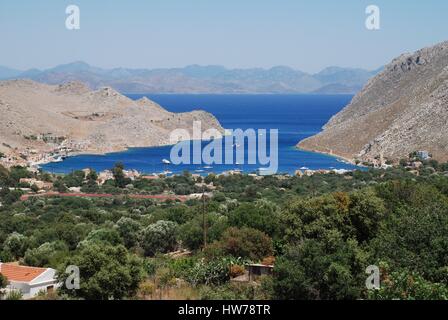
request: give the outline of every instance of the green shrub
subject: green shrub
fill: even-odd
[[[425,279],[417,273],[402,270],[393,272],[389,274],[384,268],[381,275],[380,290],[373,289],[368,291],[368,298],[374,300],[390,300],[394,299],[407,300],[448,300],[448,286],[440,283],[433,283]]]
[[[232,227],[225,231],[220,241],[214,244],[218,250],[220,249],[225,255],[229,255],[238,258],[247,258],[254,261],[259,261],[268,256],[273,256],[273,246],[271,238],[259,230],[248,228],[242,228],[240,229]]]
[[[128,253],[124,246],[113,246],[103,243],[92,243],[87,245],[71,256],[67,260],[58,272],[60,282],[65,283],[69,274],[65,272],[66,268],[70,265],[78,266],[80,273],[80,289],[76,290],[70,290],[64,286],[59,289],[62,293],[67,295],[72,298],[79,298],[93,300],[121,299],[135,295],[143,278],[143,265],[141,260],[134,255]]]
[[[218,285],[227,282],[230,278],[229,270],[231,263],[230,259],[223,258],[221,259],[216,259],[209,261],[202,260],[198,262],[190,269],[186,275],[186,280],[193,285],[205,284],[206,285]]]
[[[150,225],[145,229],[143,231],[141,245],[144,250],[146,255],[151,256],[155,255],[157,253],[165,253],[175,248],[177,241],[177,224],[173,222],[169,221],[164,221],[162,220]]]

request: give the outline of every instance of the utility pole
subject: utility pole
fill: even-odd
[[[207,245],[207,228],[206,209],[206,201],[205,190],[205,186],[203,186],[202,202],[203,220],[203,249],[205,249]]]

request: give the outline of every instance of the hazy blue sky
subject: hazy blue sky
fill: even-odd
[[[277,65],[285,65],[311,72],[333,65],[374,69],[388,62],[394,57],[406,51],[411,51],[448,39],[448,0],[418,0],[309,0],[150,0],[1,0],[0,5],[0,65],[23,69],[32,67],[45,68],[64,63],[81,60],[100,67],[136,67],[147,68],[184,66],[191,64],[217,64],[229,67],[271,67]],[[81,12],[81,31],[70,31],[65,28],[65,8],[70,4],[79,5]],[[381,31],[370,31],[365,28],[365,8],[370,4],[378,5],[381,10]]]

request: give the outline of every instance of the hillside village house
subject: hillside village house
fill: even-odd
[[[0,263],[0,273],[8,279],[8,285],[6,288],[6,295],[9,291],[20,290],[24,299],[29,299],[37,296],[39,292],[50,292],[57,288],[58,284],[55,276],[56,270],[49,268],[41,268],[22,266],[12,263]]]
[[[428,151],[417,151],[416,154],[417,157],[422,160],[427,160],[431,158],[431,157]]]
[[[108,180],[114,179],[113,173],[109,170],[107,170],[100,172],[98,175],[97,183],[100,185],[102,185]]]

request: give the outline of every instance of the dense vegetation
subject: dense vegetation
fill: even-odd
[[[55,298],[115,299],[128,298],[281,299],[448,299],[448,185],[447,166],[428,161],[415,175],[404,168],[348,173],[343,175],[319,174],[309,177],[256,177],[245,175],[194,177],[189,174],[168,178],[128,181],[122,175],[122,166],[114,168],[115,178],[98,187],[94,182],[97,176],[93,173],[86,176],[78,172],[58,177],[40,174],[39,178],[51,181],[62,191],[78,185],[86,192],[105,192],[118,195],[111,198],[32,198],[20,202],[21,191],[8,189],[19,187],[19,178],[31,175],[25,170],[13,167],[11,171],[0,168],[0,203],[0,261],[18,261],[26,265],[58,268],[61,281],[66,279],[65,267],[76,264],[81,270],[81,290],[60,290]],[[213,190],[214,196],[206,201],[204,216],[202,200],[160,202],[127,198],[128,193],[156,194],[164,192],[187,194],[201,191],[205,184],[206,191]],[[243,266],[249,262],[271,261],[275,260],[273,277],[262,277],[258,283],[235,284],[229,279],[244,272]],[[381,289],[367,290],[365,282],[368,275],[365,270],[370,265],[378,265],[381,271]],[[203,248],[204,218],[207,226],[207,247]],[[171,252],[181,249],[192,251],[176,256]]]

